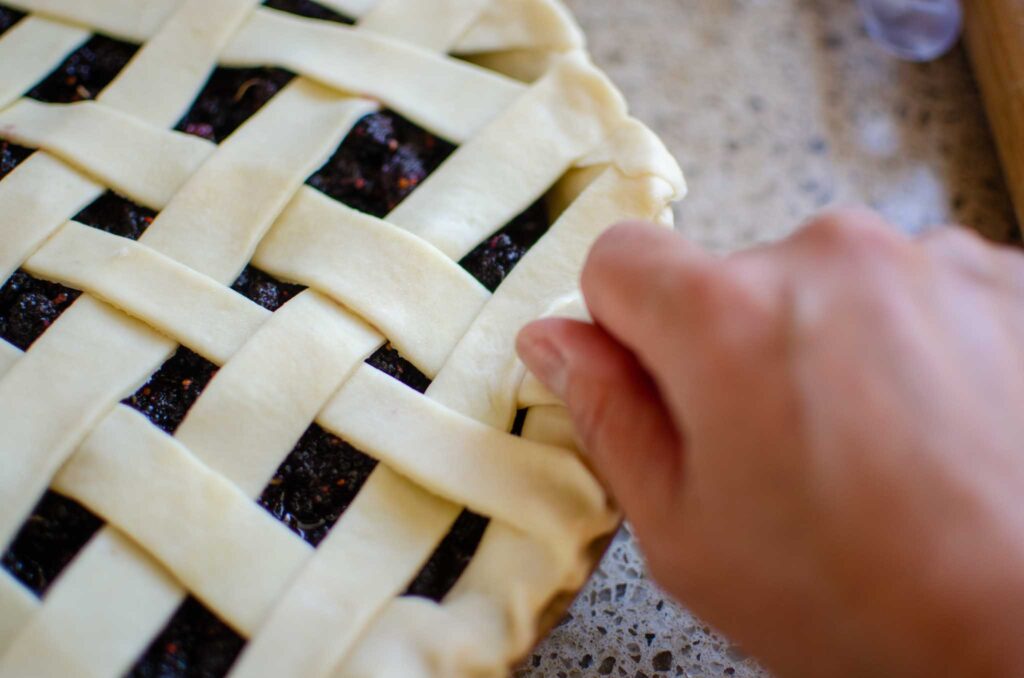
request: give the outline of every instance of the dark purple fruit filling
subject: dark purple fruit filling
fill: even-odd
[[[44,102],[55,103],[69,103],[94,99],[117,75],[134,55],[139,46],[100,36],[95,36],[68,57],[55,71],[29,92],[28,96]]]
[[[2,558],[2,564],[11,574],[41,598],[53,581],[103,524],[100,519],[76,502],[48,490],[36,506]]]
[[[317,19],[345,24],[355,23],[351,19],[310,0],[265,0],[264,5],[270,8],[290,13],[309,18]]]
[[[173,434],[184,419],[188,411],[198,398],[216,372],[218,367],[186,348],[180,347],[174,355],[151,377],[149,381],[134,394],[122,402],[143,414],[154,424],[169,434]]]
[[[182,676],[201,678],[213,678],[225,675],[240,653],[245,643],[244,639],[216,617],[197,600],[190,597],[182,604],[164,629],[154,640],[143,655],[127,674],[132,678],[168,678]]]
[[[366,362],[371,366],[385,373],[422,394],[430,386],[431,380],[405,359],[388,343],[371,356]]]
[[[452,529],[438,547],[407,590],[406,595],[423,596],[439,603],[456,583],[474,556],[489,521],[484,518],[465,509],[454,524]]]
[[[0,139],[0,181],[33,153],[32,149],[24,148]]]
[[[75,221],[121,237],[137,240],[156,218],[156,212],[138,205],[112,192],[108,191],[74,217]]]
[[[331,528],[352,501],[377,464],[376,460],[364,455],[337,436],[312,423],[289,456],[273,475],[257,502],[285,524],[297,535],[313,546],[319,544],[327,535]]]
[[[56,283],[40,280],[18,269],[0,289],[0,337],[23,350],[27,350],[78,297],[80,292]]]
[[[26,15],[17,11],[2,7],[0,7],[0,34],[2,34],[11,28],[23,18]]]
[[[281,282],[268,274],[251,266],[247,266],[239,277],[232,285],[232,289],[246,297],[269,311],[274,312],[306,288],[300,285]]]
[[[511,434],[517,436],[521,436],[528,410],[526,409],[521,409],[517,411],[511,431]]]
[[[257,502],[298,535],[313,546],[318,545],[341,515],[349,506],[376,465],[376,461],[313,423],[279,468]]]
[[[268,102],[271,98],[294,78],[294,74],[282,69],[270,68],[228,68],[218,67],[213,73],[191,109],[178,124],[175,129],[218,143],[226,138]]]
[[[453,152],[455,146],[429,133],[391,111],[383,111],[365,116],[352,130],[329,161],[307,181],[309,185],[358,210],[381,218],[389,213]]]
[[[488,239],[463,258],[460,265],[493,293],[527,252],[546,232],[550,226],[545,206],[542,201],[538,201],[506,226]]]

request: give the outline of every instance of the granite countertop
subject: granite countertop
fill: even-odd
[[[662,136],[685,170],[692,192],[676,209],[678,228],[690,238],[720,253],[783,237],[817,209],[834,201],[871,204],[909,233],[952,221],[968,224],[996,240],[1014,239],[1017,231],[979,99],[961,50],[923,66],[898,62],[874,46],[863,33],[853,0],[567,0],[586,31],[595,59],[625,92],[635,114]],[[648,578],[631,535],[625,528],[564,621],[515,674],[519,678],[595,676],[732,676],[744,678],[766,674],[737,647],[716,634],[661,593]]]

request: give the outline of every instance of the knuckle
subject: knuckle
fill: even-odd
[[[867,210],[848,208],[828,212],[817,217],[808,224],[805,230],[806,237],[813,243],[830,253],[845,256],[867,257],[874,259],[899,257],[909,249],[907,241],[878,215]]]
[[[928,232],[921,239],[921,245],[934,264],[951,267],[982,279],[989,279],[997,277],[999,267],[995,250],[977,234],[962,227],[941,227]]]

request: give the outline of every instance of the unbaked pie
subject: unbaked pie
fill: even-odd
[[[670,202],[684,191],[679,169],[652,133],[629,117],[620,95],[586,57],[579,31],[556,0],[46,0],[0,0],[0,380],[0,676],[420,676],[499,675],[521,657],[584,581],[619,517],[575,451],[564,409],[526,372],[514,354],[514,335],[525,322],[550,314],[582,313],[576,278],[589,245],[609,223],[632,218],[671,222]]]

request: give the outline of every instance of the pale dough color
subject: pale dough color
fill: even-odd
[[[564,409],[524,372],[512,346],[519,327],[540,316],[582,312],[576,281],[588,246],[609,223],[631,218],[671,223],[670,203],[685,191],[679,168],[651,132],[631,118],[614,86],[587,60],[579,30],[557,0],[319,0],[322,4],[359,20],[352,28],[267,10],[255,0],[3,0],[31,15],[0,37],[0,136],[38,151],[0,183],[0,281],[18,269],[86,292],[25,354],[0,340],[0,541],[7,545],[48,486],[82,503],[107,522],[40,600],[0,570],[0,676],[115,676],[128,669],[190,591],[248,641],[232,676],[499,676],[532,646],[549,606],[580,588],[596,558],[592,547],[617,525],[618,515],[576,454]],[[357,212],[303,185],[359,120],[382,104],[459,146],[457,151],[384,221]],[[318,549],[312,549],[252,501],[313,420],[382,462]],[[217,65],[284,67],[300,75],[220,146],[167,130],[186,112]],[[96,102],[54,106],[20,98],[95,32],[145,44]],[[119,402],[147,380],[180,344],[222,367],[172,438]],[[461,256],[546,194],[554,225],[492,296],[456,264]],[[492,519],[473,562],[441,604],[400,596],[465,506]],[[160,214],[137,243],[68,220],[109,188]],[[249,261],[273,275],[309,287],[273,315],[228,288]],[[387,339],[434,381],[424,396],[362,364]],[[522,438],[507,434],[517,408],[530,408]]]

